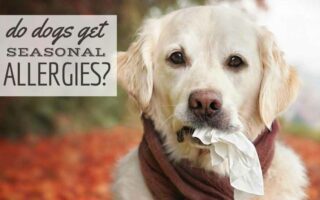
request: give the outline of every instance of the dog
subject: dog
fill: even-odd
[[[222,5],[213,5],[186,8],[172,12],[160,18],[147,20],[143,25],[136,40],[126,52],[119,52],[117,57],[118,79],[122,85],[137,103],[142,112],[154,122],[155,129],[160,133],[164,141],[163,146],[171,162],[179,162],[183,159],[187,159],[198,167],[208,171],[213,171],[223,176],[228,176],[227,164],[223,164],[213,167],[210,161],[210,156],[190,137],[185,138],[186,142],[178,142],[176,133],[184,127],[198,127],[207,126],[227,132],[241,125],[243,132],[249,140],[254,141],[265,128],[271,128],[272,123],[296,98],[299,87],[299,79],[295,70],[284,61],[283,54],[278,47],[272,34],[266,28],[259,26],[247,16],[244,12],[230,6]],[[300,200],[306,198],[305,189],[308,184],[305,168],[299,157],[289,148],[280,141],[276,141],[273,159],[267,173],[264,177],[264,195],[256,198],[270,200]],[[112,188],[114,198],[121,200],[136,198],[143,200],[153,199],[142,173],[139,161],[138,149],[135,148],[119,162],[115,174],[114,182]]]

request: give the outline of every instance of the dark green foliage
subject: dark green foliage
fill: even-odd
[[[100,127],[104,128],[109,127],[119,122],[123,117],[122,115],[125,108],[125,95],[122,90],[118,90],[118,97],[61,97],[57,98],[43,97],[6,98],[0,99],[0,101],[6,101],[5,105],[1,110],[0,135],[3,136],[17,137],[26,133],[48,134],[69,132],[85,130],[94,127]]]

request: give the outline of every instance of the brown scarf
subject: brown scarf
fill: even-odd
[[[203,169],[192,166],[186,159],[179,163],[174,163],[170,161],[163,147],[159,134],[155,129],[152,120],[142,117],[144,128],[144,135],[139,147],[139,157],[142,174],[147,185],[154,198],[158,200],[175,200],[179,199],[202,200],[229,200],[233,199],[233,189],[230,184],[228,177],[222,176],[212,171],[206,171]],[[275,138],[279,129],[279,125],[277,121],[275,121],[272,126],[272,131],[265,130],[254,142],[259,158],[263,174],[265,174],[269,167],[273,158]]]

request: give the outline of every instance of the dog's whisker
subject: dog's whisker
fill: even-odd
[[[170,119],[174,117],[174,114],[171,114],[168,118],[164,120],[160,126],[162,128],[167,124]]]
[[[161,107],[176,107],[177,105],[172,104],[174,105],[167,104],[169,105],[158,105]]]
[[[161,104],[158,106],[165,107],[175,107],[179,104]]]

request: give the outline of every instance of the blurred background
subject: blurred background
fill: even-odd
[[[117,97],[90,97],[26,98],[0,97],[0,199],[107,199],[111,198],[109,190],[112,169],[116,160],[127,152],[139,142],[141,135],[138,111],[128,99],[126,93],[119,88]],[[320,199],[320,146],[320,67],[318,62],[320,45],[319,37],[320,33],[320,0],[284,0],[280,1],[272,0],[133,0],[24,0],[0,0],[0,15],[23,14],[44,14],[48,15],[63,14],[83,15],[98,14],[114,14],[118,16],[118,51],[125,50],[134,39],[138,27],[146,17],[157,17],[176,9],[196,5],[213,4],[219,2],[229,2],[246,10],[255,21],[266,26],[274,33],[280,46],[284,51],[288,62],[296,67],[303,81],[303,85],[298,99],[281,119],[284,132],[282,136],[284,141],[288,143],[300,154],[307,164],[311,179],[311,186],[308,190],[311,199]]]

